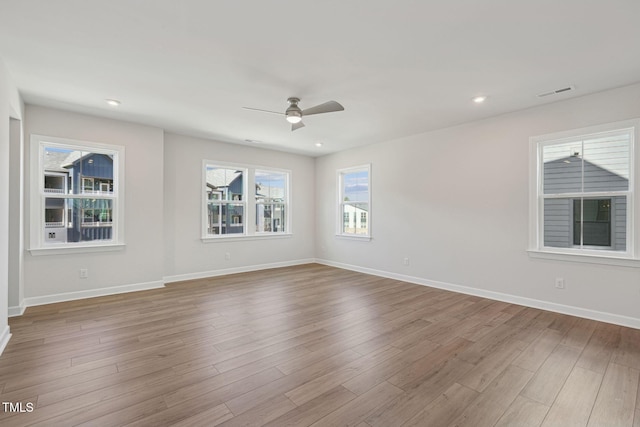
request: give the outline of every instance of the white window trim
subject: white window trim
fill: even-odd
[[[206,193],[207,183],[206,170],[208,166],[242,170],[246,177],[243,181],[243,188],[245,212],[243,220],[244,229],[242,233],[212,235],[207,233],[208,225],[207,208],[208,210],[208,202],[205,197],[201,195],[202,204],[201,211],[201,241],[204,243],[210,243],[224,241],[233,241],[254,240],[288,238],[293,235],[292,224],[292,205],[291,201],[292,187],[292,171],[290,170],[266,166],[237,163],[209,160],[206,159],[202,161],[202,174],[201,191]],[[285,204],[287,209],[285,220],[285,232],[255,232],[256,216],[256,204],[254,192],[250,192],[249,189],[255,189],[255,170],[279,172],[287,174],[287,191]]]
[[[111,251],[122,250],[125,246],[125,208],[124,179],[125,147],[117,145],[32,134],[30,140],[30,164],[29,199],[30,203],[29,252],[34,255],[72,254],[77,253]],[[43,167],[44,145],[51,147],[55,146],[76,148],[97,153],[109,154],[114,156],[114,167],[113,172],[114,180],[113,197],[108,197],[113,201],[112,218],[112,239],[87,242],[45,243],[42,230],[44,224],[45,204],[46,193],[44,191]],[[79,193],[79,199],[88,195]]]
[[[640,187],[637,182],[639,174],[640,162],[640,151],[635,145],[640,142],[640,119],[634,119],[532,137],[530,138],[529,169],[529,246],[527,250],[529,257],[556,260],[635,267],[640,267],[640,259],[639,255],[640,239],[635,229],[636,224],[640,223],[640,198],[635,195],[635,189]],[[575,248],[560,248],[544,246],[544,231],[542,225],[544,218],[544,198],[540,196],[543,190],[542,185],[542,169],[540,159],[542,152],[542,147],[547,144],[554,144],[573,141],[576,137],[590,137],[596,134],[624,130],[631,130],[630,156],[631,164],[629,180],[629,188],[625,195],[627,196],[627,243],[625,252],[617,252],[606,250]],[[608,197],[620,195],[620,192],[589,193],[589,197]]]
[[[336,227],[336,237],[341,239],[365,241],[370,241],[372,238],[372,184],[371,163],[361,165],[337,170],[337,204]],[[366,170],[368,174],[368,182],[369,188],[367,201],[369,209],[367,219],[368,233],[364,235],[351,234],[343,233],[342,226],[344,221],[343,210],[343,176],[348,173],[354,172]]]

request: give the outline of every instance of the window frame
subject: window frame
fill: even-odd
[[[125,147],[119,145],[32,134],[30,138],[29,181],[29,252],[34,255],[69,254],[84,252],[95,252],[119,250],[123,249],[125,245],[125,194],[124,189]],[[113,156],[113,190],[107,194],[88,194],[83,191],[73,194],[67,193],[74,190],[72,185],[65,183],[66,193],[49,192],[45,191],[44,153],[46,148],[60,148],[69,149]],[[64,200],[63,209],[63,218],[67,219],[67,200],[72,199],[82,200],[87,199],[99,199],[110,200],[112,204],[111,215],[111,239],[74,242],[45,242],[44,236],[46,227],[46,198],[54,198]],[[81,211],[79,219],[82,225],[85,213]],[[83,176],[79,185],[83,185]]]
[[[350,239],[368,241],[372,239],[372,182],[371,163],[340,169],[337,170],[337,202],[336,225],[336,237]],[[344,176],[351,173],[361,172],[366,170],[368,178],[367,202],[344,203]],[[359,203],[367,203],[368,208],[367,215],[367,234],[343,233],[345,218],[344,206],[347,204],[351,205]],[[354,220],[355,224],[358,224],[357,217]],[[352,221],[349,214],[349,222]]]
[[[287,238],[293,236],[292,225],[292,212],[291,193],[292,171],[290,170],[258,165],[236,163],[204,159],[202,165],[201,198],[202,202],[201,213],[201,242],[206,243],[236,240],[245,240],[271,238]],[[242,203],[244,207],[244,212],[241,224],[244,228],[242,233],[220,234],[208,234],[208,201],[206,196],[207,192],[207,167],[218,167],[228,169],[242,170],[246,179],[243,179],[243,201],[228,201],[232,203]],[[256,171],[276,172],[286,174],[287,186],[285,205],[285,232],[264,231],[256,232],[257,220],[255,191],[249,189],[255,189],[256,179]],[[240,226],[235,223],[231,226]]]
[[[640,208],[635,192],[638,187],[638,170],[640,166],[639,151],[636,146],[639,140],[640,118],[537,136],[530,138],[529,197],[529,246],[527,251],[531,257],[548,259],[640,267],[640,260],[638,251],[640,240],[636,234],[635,227],[639,220]],[[629,134],[629,182],[627,191],[573,192],[545,195],[543,187],[544,173],[542,154],[545,146],[570,143],[574,141],[594,138],[600,135],[624,132]],[[626,251],[616,251],[605,247],[589,246],[564,248],[544,245],[544,199],[562,198],[569,199],[572,207],[576,198],[591,199],[600,199],[611,198],[625,195],[627,204],[626,221]],[[574,225],[570,226],[570,238],[573,243]],[[573,211],[570,220],[573,224]],[[616,219],[612,218],[611,225]]]

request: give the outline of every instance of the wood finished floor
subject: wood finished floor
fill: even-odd
[[[0,360],[0,402],[32,402],[36,409],[30,413],[0,412],[0,426],[30,425],[159,426],[267,425],[272,426],[551,426],[640,426],[640,330],[627,328],[313,264],[171,284],[162,289],[29,308],[24,316],[9,319],[13,336]]]

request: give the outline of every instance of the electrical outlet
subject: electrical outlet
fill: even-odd
[[[225,255],[225,260],[229,261],[231,258],[231,256],[229,252],[226,252]]]
[[[564,278],[556,278],[555,281],[555,287],[558,289],[565,289],[565,282]]]
[[[88,277],[88,270],[89,269],[83,268],[79,270],[79,277],[83,279],[89,278]]]
[[[409,257],[404,257],[403,260],[403,265],[405,266],[409,266],[410,264],[410,262]]]

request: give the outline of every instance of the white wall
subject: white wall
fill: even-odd
[[[343,152],[316,159],[317,224],[316,247],[317,257],[327,263],[390,276],[403,277],[416,282],[454,288],[481,295],[487,295],[640,327],[640,268],[621,267],[532,259],[527,255],[528,241],[529,137],[543,134],[640,117],[640,84],[513,113],[482,121]],[[336,169],[372,163],[372,241],[358,242],[335,238]],[[555,290],[555,277],[566,278],[566,290]],[[410,257],[410,266],[402,266],[403,257]]]
[[[304,156],[234,144],[230,144],[166,133],[165,138],[165,221],[164,229],[165,243],[165,276],[168,281],[173,281],[250,270],[257,268],[308,262],[314,258],[315,213],[314,204],[314,159]],[[206,160],[291,170],[291,204],[293,237],[277,238],[208,242],[201,242],[202,200],[202,161]],[[225,253],[230,253],[230,260],[225,260]]]
[[[34,256],[27,252],[25,256],[24,284],[25,302],[29,305],[90,296],[141,288],[162,286],[164,270],[163,261],[163,131],[157,128],[35,106],[27,105],[25,115],[25,152],[29,154],[29,138],[34,134],[125,146],[125,236],[126,246],[122,251],[73,254],[62,254]],[[25,205],[25,242],[29,242],[29,184],[28,180],[29,174],[27,161]],[[89,277],[84,279],[79,278],[79,268],[88,268]]]
[[[3,61],[0,58],[0,354],[6,345],[10,337],[10,331],[8,323],[9,255],[9,204],[10,198],[9,183],[11,163],[10,154],[10,118],[22,119],[22,103],[15,86],[11,80]]]
[[[24,256],[24,293],[26,305],[105,294],[147,287],[161,286],[163,282],[307,262],[315,257],[329,264],[530,304],[640,327],[640,269],[532,259],[527,254],[528,240],[529,136],[640,117],[640,84],[460,126],[316,158],[165,133],[162,129],[30,105],[24,115],[26,154],[30,133],[126,146],[126,248],[122,251],[67,255]],[[293,237],[204,243],[200,240],[202,159],[292,170]],[[372,241],[366,242],[336,239],[336,169],[372,163]],[[7,335],[7,263],[9,118],[19,97],[10,82],[0,79],[0,143],[0,333]],[[554,277],[566,278],[566,290],[555,290]],[[79,279],[79,268],[89,268],[89,279]],[[26,243],[28,239],[29,206],[25,206]],[[410,257],[410,266],[402,266],[403,257]]]

